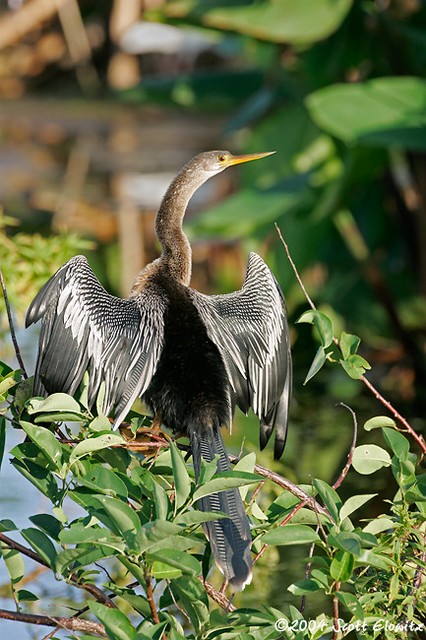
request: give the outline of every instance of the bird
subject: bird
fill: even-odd
[[[26,327],[41,320],[41,326],[34,380],[34,395],[41,396],[56,392],[75,394],[86,372],[89,380],[89,403],[93,404],[102,384],[105,390],[103,412],[112,416],[114,429],[121,425],[136,399],[141,398],[152,411],[155,422],[189,438],[196,481],[199,477],[202,463],[217,460],[217,473],[229,471],[230,463],[222,435],[222,427],[231,427],[236,405],[247,415],[250,407],[260,419],[260,448],[264,448],[275,430],[274,457],[280,459],[285,445],[292,383],[292,367],[289,331],[285,299],[275,276],[257,252],[250,252],[244,280],[240,291],[209,296],[191,288],[191,246],[183,228],[183,221],[189,200],[197,189],[210,178],[231,166],[263,158],[274,152],[234,155],[226,150],[201,152],[188,162],[172,181],[161,202],[155,221],[156,235],[161,246],[161,255],[138,272],[128,298],[115,297],[104,289],[84,256],[74,256],[46,282],[29,306],[26,316]],[[234,591],[243,589],[252,579],[251,528],[238,487],[202,497],[196,505],[203,511],[228,515],[203,524],[216,565]]]

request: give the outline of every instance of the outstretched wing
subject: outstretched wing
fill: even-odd
[[[115,409],[115,427],[120,424],[136,398],[144,393],[155,372],[163,344],[165,300],[150,289],[126,300],[112,296],[103,288],[90,267],[85,257],[76,256],[58,270],[39,292],[29,307],[26,318],[26,327],[41,319],[42,323],[35,377],[34,394],[39,395],[61,391],[72,395],[78,387],[85,372],[89,372],[89,402],[93,402],[99,390],[101,383],[105,382],[105,398],[103,410],[106,414]]]
[[[250,253],[247,269],[242,289],[233,293],[215,296],[207,296],[191,290],[193,302],[205,324],[208,335],[218,348],[225,364],[236,402],[246,414],[250,406],[261,420],[260,429],[260,444],[262,449],[267,443],[275,427],[275,457],[280,458],[285,445],[292,380],[292,371],[289,332],[287,323],[285,301],[276,279],[262,259],[256,253]]]

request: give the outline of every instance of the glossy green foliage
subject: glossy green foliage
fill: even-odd
[[[113,432],[106,416],[95,416],[78,400],[65,394],[54,394],[43,400],[31,398],[16,412],[10,386],[7,398],[15,427],[22,437],[10,452],[13,467],[44,496],[44,513],[28,514],[31,525],[19,529],[6,513],[0,521],[0,549],[11,592],[22,610],[36,606],[43,612],[43,596],[36,584],[31,590],[19,588],[28,573],[24,559],[27,553],[59,580],[90,593],[88,605],[91,614],[111,640],[155,638],[169,638],[277,638],[280,631],[297,631],[297,638],[311,640],[333,629],[337,619],[324,613],[308,619],[296,609],[300,596],[338,600],[342,625],[392,624],[402,616],[417,627],[424,613],[424,598],[412,589],[423,569],[422,551],[426,493],[424,478],[418,474],[418,460],[407,439],[384,417],[371,418],[365,430],[380,429],[383,435],[382,446],[366,443],[351,450],[353,474],[373,474],[387,467],[393,475],[396,494],[389,504],[379,500],[378,493],[359,493],[343,498],[338,490],[319,478],[312,485],[283,491],[271,500],[269,493],[256,495],[262,477],[258,475],[253,452],[241,459],[232,472],[216,474],[213,463],[203,464],[198,484],[178,445],[173,442],[154,457],[141,455],[137,446],[139,436],[146,445],[143,426],[132,442]],[[201,496],[240,485],[253,529],[253,551],[274,547],[288,550],[299,547],[309,554],[309,570],[305,573],[306,558],[301,561],[298,581],[286,585],[295,603],[281,611],[266,604],[228,611],[216,609],[221,594],[202,585],[212,563],[201,524],[218,514],[201,513],[193,507]],[[328,325],[321,316],[312,316],[325,344],[330,344]],[[362,515],[372,500],[376,505],[376,517],[366,519]],[[18,375],[3,364],[0,383]],[[11,541],[19,530],[25,550],[12,548]],[[79,423],[78,430],[69,431],[69,416]],[[207,579],[217,583],[217,569]],[[253,581],[256,586],[258,568],[255,564]],[[80,514],[74,515],[73,503],[78,505]],[[43,415],[43,426],[36,420]],[[305,498],[301,506],[300,491]],[[359,342],[350,338],[349,345]]]

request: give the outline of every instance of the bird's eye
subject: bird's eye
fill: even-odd
[[[224,154],[220,154],[218,158],[219,162],[223,163],[224,162],[226,161],[226,155]]]

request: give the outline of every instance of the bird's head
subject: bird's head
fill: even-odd
[[[232,166],[260,159],[266,157],[275,153],[275,151],[269,152],[245,154],[243,155],[234,155],[230,152],[226,150],[215,150],[202,153],[196,156],[188,165],[194,164],[199,171],[205,173],[208,178]]]

